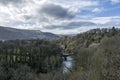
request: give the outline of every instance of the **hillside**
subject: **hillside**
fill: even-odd
[[[72,53],[75,61],[75,68],[71,74],[71,78],[70,76],[68,80],[119,80],[120,78],[120,44],[120,29],[114,28],[114,27],[111,29],[105,29],[107,28],[101,29],[96,29],[90,30],[86,32],[76,35],[78,36],[70,37],[66,37],[62,38],[59,40],[57,40],[57,44],[58,42],[60,46],[65,49],[66,53]]]
[[[77,34],[77,35],[72,37],[68,37],[66,36],[61,38],[55,41],[60,44],[61,47],[65,49],[68,53],[73,53],[71,52],[75,51],[76,48],[81,48],[82,47],[87,48],[97,45],[99,45],[102,39],[106,37],[119,36],[120,38],[120,29],[112,27],[114,28],[110,29],[105,28],[101,29],[97,28],[99,29],[93,29],[83,33]]]
[[[9,40],[22,39],[39,39],[37,38],[42,39],[47,39],[59,37],[56,35],[51,33],[38,31],[39,30],[27,30],[17,29],[13,28],[3,27],[0,26],[0,40]]]

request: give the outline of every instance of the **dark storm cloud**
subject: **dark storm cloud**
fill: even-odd
[[[39,13],[42,13],[48,16],[59,19],[70,19],[74,17],[75,15],[69,12],[69,9],[63,7],[59,5],[53,4],[47,4],[43,5],[41,9],[40,8]]]
[[[96,26],[96,24],[91,22],[70,22],[70,23],[58,25],[53,25],[47,26],[44,28],[49,29],[67,29],[65,30],[70,29],[74,29],[86,26]]]

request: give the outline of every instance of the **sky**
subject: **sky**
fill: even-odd
[[[120,0],[0,0],[0,26],[22,29],[39,30],[45,32],[49,32],[57,34],[75,34],[83,32],[91,29],[98,28],[110,28],[114,26],[119,28],[120,26]]]

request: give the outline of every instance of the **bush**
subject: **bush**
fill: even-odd
[[[29,67],[26,65],[22,65],[15,70],[14,70],[12,75],[13,77],[9,80],[34,80],[34,76],[32,71],[31,71],[30,67]]]

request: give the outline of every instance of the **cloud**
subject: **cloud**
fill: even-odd
[[[75,29],[86,26],[90,27],[88,26],[95,26],[96,24],[92,22],[89,22],[85,21],[87,22],[79,21],[75,21],[71,22],[64,23],[57,25],[53,25],[45,26],[46,29],[60,29],[64,30]]]
[[[79,29],[83,31],[80,31],[81,32],[86,30],[83,29],[91,29],[97,27],[98,25],[103,26],[113,26],[114,23],[117,27],[118,26],[120,22],[118,21],[120,20],[119,16],[119,5],[116,3],[119,3],[120,1],[120,0],[105,0],[107,1],[99,0],[59,0],[0,0],[0,25],[6,26],[10,26],[15,28],[28,29],[36,29],[53,32],[53,31],[56,33],[71,33],[69,32],[76,33],[77,31],[79,32]],[[111,12],[108,17],[108,15],[107,15],[109,11]],[[117,10],[118,8],[118,12],[114,12],[114,10]],[[109,4],[106,4],[107,3]]]
[[[103,10],[99,8],[95,8],[91,11],[94,12],[101,12]]]
[[[16,6],[21,5],[27,2],[25,1],[27,0],[0,0],[0,4],[5,5],[5,6],[11,4]]]
[[[39,13],[41,14],[42,13],[47,16],[48,16],[59,19],[71,19],[76,16],[75,15],[75,14],[70,13],[69,9],[56,4],[46,4],[41,7],[43,8],[40,8]]]
[[[120,0],[111,0],[111,3],[114,4],[120,3]]]
[[[120,20],[118,19],[114,20],[112,20],[104,24],[104,26],[109,26],[110,27],[115,26],[116,27],[120,27]]]
[[[120,16],[112,16],[110,17],[96,17],[91,19],[90,21],[95,23],[98,24],[104,24],[114,21],[112,22],[116,21],[119,21],[120,23],[119,19],[120,21]]]

